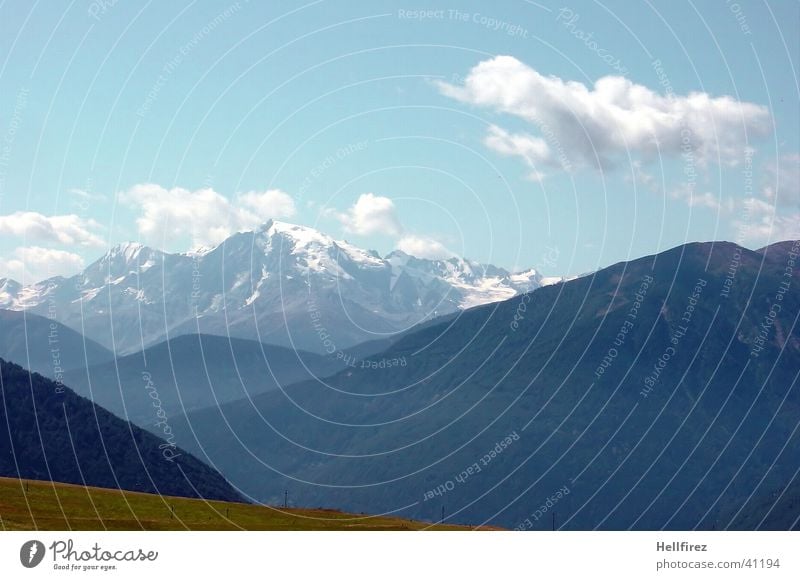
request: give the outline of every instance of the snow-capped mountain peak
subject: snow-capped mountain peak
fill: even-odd
[[[287,223],[275,220],[269,220],[258,229],[257,233],[266,238],[271,238],[277,235],[290,242],[295,250],[300,250],[312,247],[332,247],[334,243],[333,238],[309,227]]]
[[[457,257],[440,260],[421,259],[397,250],[384,257],[344,240],[338,240],[311,227],[270,220],[254,231],[235,234],[216,247],[188,253],[166,253],[135,242],[117,245],[73,278],[52,278],[24,288],[12,280],[0,280],[0,307],[44,313],[54,307],[60,321],[86,333],[89,337],[123,351],[135,350],[169,336],[198,331],[245,337],[324,353],[402,331],[425,319],[490,302],[507,299],[540,286],[542,278],[536,270],[513,273],[501,268]]]
[[[129,262],[137,258],[145,247],[142,243],[136,242],[124,242],[112,248],[106,255],[110,260],[119,256],[127,262]]]
[[[118,283],[130,275],[138,275],[148,270],[163,260],[164,253],[137,242],[125,242],[112,247],[105,255],[88,266],[83,272],[84,286],[99,286],[114,280]]]
[[[8,309],[16,309],[15,306],[19,296],[23,288],[19,282],[9,278],[0,278],[0,307]]]
[[[332,237],[310,227],[292,224],[275,220],[269,220],[256,232],[261,239],[274,239],[275,236],[279,236],[282,242],[288,244],[291,248],[291,253],[298,255],[303,254],[319,254],[323,252],[328,253],[329,257],[335,259],[338,253],[344,254],[348,259],[369,266],[383,266],[384,262],[374,251],[362,249],[344,240],[336,240]]]

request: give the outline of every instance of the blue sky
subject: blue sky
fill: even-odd
[[[31,282],[51,275],[75,273],[116,243],[135,239],[173,252],[216,243],[235,230],[249,229],[270,217],[312,226],[383,254],[398,247],[425,257],[456,254],[510,268],[536,267],[551,275],[580,273],[696,240],[732,240],[751,247],[800,235],[798,40],[798,2],[525,2],[410,2],[140,2],[108,0],[34,3],[13,0],[0,3],[0,275]]]

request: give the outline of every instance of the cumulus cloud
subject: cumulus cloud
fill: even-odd
[[[654,192],[658,192],[662,190],[662,185],[659,179],[644,168],[642,162],[639,160],[634,160],[631,164],[628,173],[624,176],[624,180],[637,186],[643,187]]]
[[[238,197],[240,203],[254,213],[254,214],[261,222],[271,218],[288,217],[294,216],[296,210],[294,201],[288,193],[278,189],[273,189],[262,192],[252,191],[243,194]]]
[[[353,205],[344,212],[329,210],[322,213],[338,220],[343,226],[345,231],[359,235],[381,235],[393,238],[396,248],[410,255],[425,259],[446,259],[456,255],[435,238],[427,236],[414,234],[406,231],[399,218],[394,203],[390,198],[369,193],[363,193]]]
[[[45,242],[54,242],[69,245],[100,247],[106,244],[94,231],[100,229],[100,225],[96,221],[84,219],[74,214],[66,215],[48,216],[35,212],[24,212],[20,211],[12,214],[0,216],[0,235],[7,235]]]
[[[794,153],[783,155],[762,167],[765,177],[759,194],[746,198],[740,202],[738,214],[735,223],[739,233],[739,239],[753,243],[763,243],[800,238],[800,155]]]
[[[84,261],[82,257],[71,252],[34,246],[16,248],[9,259],[0,258],[0,277],[9,277],[27,284],[32,283],[55,276],[70,276],[82,270],[84,266]]]
[[[523,157],[528,163],[563,165],[562,153],[566,150],[577,165],[607,169],[630,154],[652,159],[658,155],[679,156],[689,151],[699,166],[718,159],[722,164],[735,165],[742,161],[747,140],[762,137],[772,130],[772,120],[767,108],[727,96],[713,97],[706,93],[696,92],[681,96],[671,92],[663,95],[620,76],[604,76],[591,86],[542,74],[511,56],[498,56],[481,62],[471,69],[463,84],[437,83],[442,94],[460,101],[516,116],[528,122],[539,133],[511,135],[490,127],[487,143],[498,151]]]
[[[766,178],[761,194],[764,199],[771,200],[781,207],[800,208],[800,153],[783,154],[776,160],[766,165],[764,171]]]
[[[505,156],[513,156],[521,158],[530,169],[529,178],[535,181],[541,181],[545,175],[541,168],[545,166],[552,166],[555,159],[547,142],[543,139],[526,134],[513,134],[495,125],[491,125],[483,143],[491,149]],[[571,167],[569,161],[564,158],[561,164],[562,168],[568,171]]]
[[[259,192],[252,191],[242,194],[231,200],[210,188],[205,188],[193,191],[182,188],[167,189],[157,184],[140,184],[120,194],[120,200],[139,210],[140,214],[136,221],[139,233],[146,242],[157,244],[176,241],[186,235],[190,238],[194,247],[206,246],[219,244],[235,232],[251,230],[271,218],[291,217],[295,212],[294,202],[287,193],[276,189]]]
[[[796,210],[779,213],[778,209],[774,203],[754,197],[743,200],[739,216],[735,222],[739,232],[737,241],[756,243],[762,243],[786,240],[800,239],[800,211]]]
[[[397,248],[406,253],[419,258],[435,260],[440,259],[446,259],[456,256],[453,252],[448,249],[440,242],[430,237],[413,235],[404,235],[397,241]]]
[[[363,193],[358,199],[345,213],[333,213],[335,217],[342,223],[346,231],[359,235],[383,234],[394,237],[400,235],[403,230],[396,212],[395,204],[389,197],[377,196],[372,193]]]
[[[78,198],[85,201],[105,201],[106,197],[102,194],[93,192],[78,188],[72,188],[68,190],[68,194]]]
[[[669,192],[670,197],[684,201],[689,207],[703,207],[718,211],[724,209],[724,207],[719,195],[715,195],[709,191],[697,192],[694,186],[685,183]]]

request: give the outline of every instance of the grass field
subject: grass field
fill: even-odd
[[[285,509],[244,504],[181,498],[41,481],[0,478],[0,529],[5,530],[293,530],[468,530],[470,527],[432,524],[383,516],[367,516],[320,509]]]

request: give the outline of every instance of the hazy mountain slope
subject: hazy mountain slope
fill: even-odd
[[[611,266],[591,276],[537,290],[526,296],[466,311],[452,321],[410,333],[364,367],[351,368],[323,383],[307,382],[249,400],[189,415],[193,435],[183,423],[175,427],[179,437],[254,497],[274,501],[286,487],[301,504],[334,506],[359,511],[400,510],[406,516],[436,519],[443,506],[453,521],[549,529],[553,509],[561,527],[579,529],[725,528],[724,515],[751,495],[787,484],[800,464],[798,439],[800,347],[796,324],[800,306],[797,267],[785,275],[789,251],[776,261],[729,243],[684,245],[655,256]]]
[[[0,475],[72,483],[180,496],[237,501],[241,498],[221,475],[176,446],[116,417],[104,409],[77,395],[69,389],[15,364],[0,360],[0,452]]]
[[[103,363],[114,358],[112,353],[91,339],[85,338],[77,332],[56,321],[27,312],[0,310],[0,358],[22,362],[35,371],[55,379],[66,370],[78,367]]]
[[[298,381],[327,376],[343,368],[344,363],[337,359],[241,339],[195,334],[180,336],[127,356],[86,369],[79,369],[66,373],[64,381],[77,392],[118,415],[161,435],[163,430],[163,418],[156,415],[159,408],[168,417],[258,394]]]

